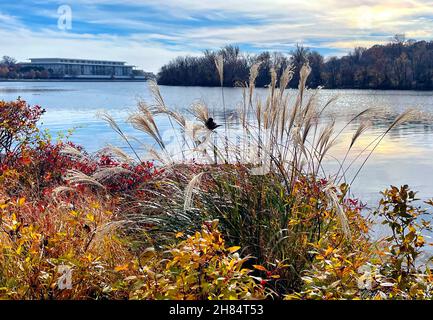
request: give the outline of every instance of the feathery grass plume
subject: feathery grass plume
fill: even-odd
[[[149,82],[148,80],[148,86],[150,90],[155,102],[157,107],[160,108],[167,110],[168,109],[165,103],[159,88],[158,84],[154,80],[150,80]]]
[[[158,128],[151,112],[148,107],[145,103],[139,103],[138,107],[138,111],[134,113],[128,118],[128,122],[130,122],[134,128],[143,132],[151,136],[158,144],[162,149],[165,149],[165,145],[161,136]]]
[[[72,184],[79,185],[88,185],[95,186],[100,188],[105,189],[105,186],[104,186],[94,178],[88,175],[87,175],[80,171],[76,170],[68,170],[64,179],[70,183]]]
[[[218,74],[220,79],[221,95],[223,108],[224,122],[224,129],[225,133],[224,140],[225,158],[224,161],[226,164],[229,160],[228,145],[229,144],[228,137],[228,133],[227,116],[225,100],[224,89],[224,59],[223,55],[218,55],[215,59],[215,63]],[[217,162],[217,156],[216,143],[214,143],[214,157]],[[215,113],[212,115],[215,116]]]
[[[358,138],[370,127],[371,123],[370,121],[362,121],[353,135],[350,144],[349,149],[351,149],[355,143]]]
[[[353,146],[359,137],[370,127],[371,123],[370,121],[362,120],[360,124],[357,129],[353,135],[349,146],[342,161],[339,166],[339,169],[335,177],[339,177],[337,181],[341,181],[344,177],[345,173],[345,170],[340,178],[339,174],[342,169]],[[355,116],[349,123],[368,111],[368,109],[367,109]],[[337,137],[335,137],[331,143],[335,141]],[[341,130],[339,134],[342,132]],[[348,124],[345,125],[348,126]]]
[[[367,114],[368,113],[372,111],[372,109],[371,108],[367,108],[362,111],[354,116],[351,120],[347,122],[334,138],[335,141],[345,129],[352,123],[356,120],[361,118],[362,116]],[[322,109],[321,114],[323,111]],[[364,129],[363,132],[365,131]],[[365,121],[364,119],[363,121]]]
[[[207,107],[204,103],[198,102],[199,103],[194,103],[191,107],[191,111],[195,117],[199,120],[204,123],[210,118],[209,113],[209,111]]]
[[[153,118],[153,114],[157,115],[158,114],[167,114],[169,122],[176,136],[177,143],[180,144],[182,140],[184,142],[185,137],[183,135],[182,139],[179,139],[177,132],[172,119],[182,128],[184,128],[186,124],[186,119],[178,112],[170,110],[166,105],[160,91],[159,87],[155,81],[150,81],[149,86],[150,90],[156,104],[152,109],[152,120]],[[155,124],[154,129],[158,136],[157,142],[160,146],[160,147],[164,149],[164,144],[158,131],[158,128]],[[184,152],[185,151],[181,150],[182,158],[184,158]]]
[[[108,123],[112,129],[126,140],[127,140],[126,137],[120,127],[111,115],[104,111],[105,112],[99,112],[97,115],[98,117]]]
[[[283,94],[289,83],[292,79],[294,74],[294,66],[291,64],[285,68],[280,78],[279,83],[280,95],[280,99],[282,98]]]
[[[138,104],[138,111],[144,115],[146,120],[150,123],[156,133],[157,132],[159,135],[159,131],[153,116],[153,114],[150,109],[149,107],[144,101],[140,101]]]
[[[153,115],[163,114],[167,115],[171,123],[171,119],[174,119],[178,125],[182,128],[185,127],[186,121],[185,117],[180,113],[176,111],[172,111],[172,110],[161,107],[155,107],[151,109]]]
[[[220,85],[223,86],[224,76],[224,59],[222,55],[218,55],[215,59],[215,64],[219,77],[220,81]]]
[[[102,167],[97,169],[97,171],[91,176],[95,179],[102,182],[112,178],[118,175],[125,174],[131,175],[135,174],[131,171],[127,169],[120,166],[115,166],[113,167]]]
[[[64,193],[71,192],[75,192],[78,190],[76,189],[71,187],[63,186],[59,186],[55,188],[54,188],[52,192],[53,192],[54,196],[56,197]]]
[[[275,68],[272,67],[270,71],[271,78],[270,89],[270,96],[271,106],[273,106],[274,98],[274,93],[276,88],[277,80],[277,74]]]
[[[118,147],[110,144],[100,150],[99,153],[102,154],[109,154],[116,157],[121,161],[125,163],[131,164],[133,161],[133,159],[124,151]]]
[[[136,142],[140,145],[140,147],[144,149],[146,153],[144,153],[146,154],[142,157],[144,161],[145,159],[150,160],[155,160],[160,162],[162,166],[168,166],[172,164],[173,163],[173,159],[172,158],[168,152],[163,152],[161,153],[151,146],[142,142],[141,140],[135,137],[130,138]]]
[[[86,245],[88,249],[93,249],[91,248],[97,247],[101,245],[101,241],[108,235],[113,234],[117,231],[121,229],[126,225],[130,223],[131,223],[131,221],[125,220],[120,220],[116,221],[111,221],[97,226],[97,228],[93,231],[88,243]]]
[[[173,125],[171,121],[171,117],[172,118],[182,127],[186,126],[185,125],[185,118],[178,112],[169,109],[166,105],[161,93],[158,85],[155,81],[151,80],[148,82],[148,86],[154,99],[155,103],[151,110],[153,114],[166,114],[169,116],[169,120],[173,128]]]
[[[334,190],[336,189],[336,186],[330,183],[325,187],[324,191],[332,202],[334,207],[341,226],[341,228],[347,240],[351,240],[351,233],[347,217],[342,206],[338,197]]]
[[[255,86],[255,82],[258,75],[261,64],[261,62],[259,62],[254,64],[253,64],[250,69],[249,82],[249,90],[248,105],[252,107],[253,95],[254,90]]]
[[[73,158],[80,159],[87,158],[83,152],[72,146],[68,144],[64,144],[66,145],[63,145],[60,151],[60,154],[66,155]]]
[[[201,181],[202,176],[206,173],[205,172],[201,172],[193,177],[190,181],[185,189],[184,211],[191,209],[192,205],[193,197],[193,193],[196,188],[197,188]]]
[[[299,105],[302,105],[302,99],[304,96],[304,91],[306,87],[306,83],[307,79],[311,72],[311,67],[310,67],[308,62],[301,67],[300,74],[300,79],[298,87],[298,92],[299,90],[298,97],[299,102],[298,100]]]

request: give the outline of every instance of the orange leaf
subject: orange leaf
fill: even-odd
[[[253,265],[254,268],[261,271],[266,271],[264,272],[268,271],[266,268],[260,265]]]
[[[117,272],[122,271],[128,270],[129,266],[128,264],[123,264],[125,265],[116,266],[114,270],[117,271]]]

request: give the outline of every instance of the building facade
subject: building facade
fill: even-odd
[[[60,78],[70,78],[93,79],[136,79],[145,78],[141,74],[142,70],[137,70],[131,65],[127,65],[125,62],[115,61],[93,60],[77,59],[53,58],[31,58],[29,63],[23,63],[22,66],[33,68],[44,69],[48,71],[52,76]]]

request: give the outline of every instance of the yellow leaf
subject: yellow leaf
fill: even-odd
[[[183,232],[177,232],[175,236],[177,238],[183,237],[184,233],[183,235]]]
[[[128,264],[124,264],[124,265],[117,266],[113,269],[118,272],[120,271],[124,271],[128,270],[129,266]]]
[[[95,209],[99,209],[100,207],[99,203],[97,202],[92,202],[91,205],[91,207]]]
[[[18,206],[23,206],[26,200],[26,199],[27,198],[23,197],[19,199],[18,202]]]
[[[228,251],[231,253],[233,253],[237,251],[242,247],[239,246],[233,246],[229,248],[228,247]]]

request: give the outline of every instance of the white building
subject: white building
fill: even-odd
[[[22,67],[27,67],[42,68],[48,71],[52,75],[62,78],[100,79],[145,79],[141,74],[142,70],[136,70],[134,65],[126,65],[126,62],[116,61],[93,60],[77,59],[55,58],[31,58],[29,63],[22,63]],[[134,70],[136,74],[139,73],[140,75],[134,75]]]

